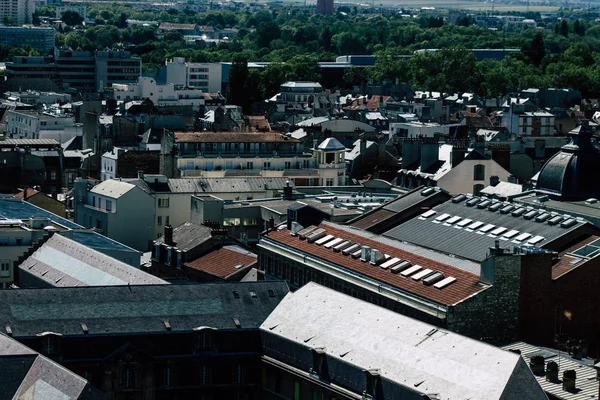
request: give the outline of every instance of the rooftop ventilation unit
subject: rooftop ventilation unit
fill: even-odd
[[[500,209],[500,213],[503,214],[507,214],[512,211],[515,207],[512,205],[508,205]]]
[[[521,207],[512,211],[511,215],[514,217],[519,217],[524,214],[527,210],[526,208],[522,207]]]
[[[551,215],[548,213],[543,213],[537,216],[536,215],[535,221],[538,222],[544,222],[549,219]]]
[[[536,210],[533,210],[529,211],[523,215],[523,218],[527,220],[531,220],[532,219],[537,215],[538,211]]]
[[[498,202],[493,204],[487,209],[493,212],[497,211],[501,208],[503,207],[503,203]]]
[[[335,238],[335,239],[330,241],[323,246],[325,248],[329,249],[345,241],[341,238]]]
[[[315,241],[315,244],[320,246],[330,241],[336,237],[332,235],[327,235]]]
[[[399,273],[403,271],[411,266],[411,264],[409,261],[405,260],[390,268],[390,271],[393,273]]]
[[[370,259],[371,254],[371,250],[369,246],[362,246],[360,256],[360,260],[364,262],[369,261]]]
[[[421,195],[424,196],[428,196],[434,193],[435,193],[435,189],[431,187],[429,188],[427,188],[421,191]]]
[[[359,249],[351,253],[351,257],[355,259],[356,259],[360,258],[363,252],[362,248],[359,248]]]
[[[291,223],[291,235],[293,236],[297,236],[299,231],[300,232],[303,228],[303,226],[298,223],[299,222],[293,221]]]
[[[453,198],[452,197],[452,202],[457,204],[462,202],[463,201],[467,198],[466,195],[462,194],[461,194],[459,195],[458,195]]]
[[[346,240],[339,244],[334,246],[333,249],[334,252],[339,252],[353,245],[353,242],[349,241]]]
[[[484,209],[493,203],[489,200],[485,200],[477,204],[477,208],[482,209]]]
[[[360,244],[356,243],[355,243],[343,249],[342,252],[343,255],[347,256],[353,253],[357,250],[360,249]]]
[[[438,289],[442,289],[455,282],[457,278],[453,277],[447,277],[442,280],[434,284],[433,286]]]
[[[556,225],[562,221],[563,219],[563,217],[558,215],[549,219],[548,222],[549,225]]]
[[[479,203],[481,198],[475,197],[466,202],[466,205],[469,207],[471,207]]]
[[[380,251],[376,249],[371,250],[370,259],[370,264],[374,265],[378,265],[385,261],[385,255]]]
[[[566,220],[561,223],[561,227],[565,228],[569,228],[577,224],[577,220],[572,218]]]
[[[325,230],[320,228],[312,232],[306,236],[306,238],[307,242],[312,243],[321,238],[325,236],[326,236],[326,234]]]
[[[317,229],[317,227],[313,225],[306,228],[302,229],[298,232],[298,235],[301,240],[304,240],[308,234],[309,234],[315,230]]]

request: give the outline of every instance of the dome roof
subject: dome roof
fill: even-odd
[[[322,142],[319,145],[317,149],[323,151],[345,151],[345,146],[340,142],[336,139],[332,137],[326,139]]]
[[[562,147],[560,151],[548,160],[539,172],[536,189],[563,200],[583,200],[591,197],[596,198],[600,197],[600,175],[596,172],[600,170],[600,151],[592,144],[591,138],[594,133],[586,123],[569,132],[571,139],[570,143]]]

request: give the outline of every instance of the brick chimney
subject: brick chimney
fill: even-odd
[[[466,146],[463,144],[456,144],[452,146],[451,157],[451,165],[453,168],[459,164],[464,160],[466,152]]]
[[[173,240],[173,227],[170,225],[165,225],[164,230],[164,243],[169,246],[175,246],[175,244]]]
[[[421,145],[421,171],[425,171],[433,165],[439,160],[439,144],[437,139],[423,139]]]

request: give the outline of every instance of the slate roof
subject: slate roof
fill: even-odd
[[[588,400],[598,398],[599,389],[598,387],[597,372],[594,368],[574,359],[568,354],[557,350],[537,347],[524,342],[517,342],[501,347],[506,350],[519,350],[523,359],[528,363],[532,356],[539,355],[543,357],[546,364],[551,361],[559,364],[559,381],[554,382],[546,380],[545,375],[534,375],[536,379],[544,391],[553,398],[563,400]],[[572,392],[566,391],[562,389],[562,373],[568,369],[576,370],[576,390]]]
[[[128,182],[123,181],[114,179],[110,179],[102,182],[95,186],[89,191],[92,193],[99,194],[105,196],[116,199],[119,198],[131,190],[136,186]]]
[[[3,334],[0,334],[0,367],[2,371],[2,378],[0,382],[0,399],[15,399],[19,400],[30,399],[48,400],[53,399],[78,399],[83,400],[102,399],[106,398],[104,394],[92,387],[86,380],[67,369]]]
[[[11,329],[15,338],[34,337],[41,332],[53,332],[68,336],[83,336],[82,323],[86,323],[90,336],[124,335],[138,333],[150,334],[166,332],[164,321],[168,321],[172,331],[191,331],[198,326],[208,326],[220,329],[237,329],[233,319],[238,319],[242,328],[257,328],[272,311],[289,289],[286,283],[281,281],[256,282],[183,285],[145,285],[6,290],[0,292],[0,320]],[[237,292],[240,298],[234,298],[233,292]],[[252,296],[251,291],[257,296]]]
[[[446,277],[456,277],[456,281],[442,289],[426,286],[422,283],[370,264],[324,247],[302,240],[297,236],[291,236],[290,231],[285,229],[269,232],[262,237],[260,241],[273,241],[294,250],[299,256],[306,254],[336,265],[351,273],[394,287],[402,291],[424,299],[445,305],[454,305],[488,288],[486,284],[480,283],[478,274],[451,265],[451,258],[440,255],[437,260],[426,257],[432,252],[425,252],[426,255],[411,252],[399,243],[381,241],[377,235],[364,236],[341,229],[341,226],[331,223],[322,222],[318,227],[325,229],[326,234],[347,240],[376,249],[389,256],[409,261],[413,265],[418,265],[433,270],[443,272]],[[474,269],[479,267],[475,265],[470,266]],[[446,264],[439,260],[446,260]]]
[[[55,234],[18,266],[20,273],[20,280],[23,286],[36,287],[53,287],[92,286],[154,284],[168,284],[167,282],[143,271],[60,235]]]
[[[176,178],[170,179],[165,183],[155,184],[151,182],[149,183],[139,179],[126,180],[126,182],[133,184],[147,192],[168,193],[233,193],[256,192],[261,192],[267,189],[282,189],[289,180],[285,178],[273,178],[251,177],[241,178],[229,177],[225,179],[221,178]],[[289,183],[294,186],[293,180]]]
[[[173,240],[177,248],[185,252],[192,250],[203,243],[211,239],[211,228],[203,225],[199,225],[189,222],[185,222],[185,223],[173,229]],[[156,244],[160,244],[164,243],[164,236],[162,236],[153,242]]]
[[[224,246],[224,247],[213,250],[192,261],[188,261],[184,264],[190,267],[223,279],[242,270],[247,270],[256,264],[257,260],[257,255],[238,246]]]
[[[323,151],[345,151],[346,149],[344,145],[335,138],[331,137],[326,139],[318,145],[317,149]]]
[[[331,381],[355,392],[362,393],[365,387],[365,370],[378,370],[382,383],[383,399],[400,399],[433,398],[433,392],[441,399],[519,400],[524,399],[534,400],[547,398],[524,361],[516,354],[430,325],[313,283],[309,283],[297,291],[286,296],[260,327],[264,354],[306,371],[313,367],[311,349],[322,348],[325,353]]]
[[[276,132],[210,132],[175,132],[174,134],[176,143],[261,143],[302,143],[302,141]]]
[[[502,213],[498,210],[493,211],[488,208],[497,202],[489,199],[468,196],[459,203],[455,203],[451,200],[433,208],[436,214],[427,218],[416,217],[388,231],[384,235],[397,240],[409,242],[447,254],[451,254],[471,260],[482,261],[486,258],[490,247],[498,240],[501,248],[510,248],[518,246],[527,245],[529,240],[539,236],[544,239],[532,244],[539,247],[552,249],[551,242],[589,223],[576,220],[573,226],[566,228],[562,227],[560,223],[573,218],[565,217],[556,225],[551,225],[547,222],[554,215],[540,208],[528,207],[522,207],[527,210],[520,216],[513,216],[511,212]],[[530,235],[519,243],[515,240],[519,235],[526,233]],[[532,219],[525,219],[524,215],[533,210],[537,211]],[[542,222],[536,222],[535,218],[547,214],[551,215]],[[503,236],[512,230],[519,232],[507,239]],[[435,219],[449,213],[449,218],[441,222]],[[466,219],[473,220],[463,227],[459,225]],[[474,222],[482,222],[480,226],[468,228]],[[505,228],[503,232],[494,234],[494,229]],[[446,222],[455,216],[460,218],[450,223]],[[477,205],[469,206],[471,200],[478,201]],[[500,208],[507,207],[511,203],[503,203]],[[480,230],[486,227],[490,229],[484,232]],[[512,205],[517,209],[521,206]],[[487,226],[493,224],[493,229]]]

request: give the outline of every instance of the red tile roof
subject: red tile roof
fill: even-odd
[[[246,142],[253,143],[300,143],[303,141],[275,132],[175,132],[174,134],[176,143],[227,143],[225,142],[238,143]]]
[[[234,273],[239,272],[241,268],[246,269],[254,265],[257,261],[256,256],[252,256],[238,251],[232,250],[226,247],[224,247],[212,251],[190,262],[186,262],[185,265],[204,272],[224,279]],[[235,269],[235,267],[243,263],[243,267]]]
[[[327,234],[355,242],[377,249],[385,254],[409,261],[413,265],[417,264],[425,268],[443,272],[446,277],[452,276],[456,278],[455,282],[441,289],[437,289],[432,286],[427,286],[420,282],[400,275],[362,261],[333,251],[290,235],[287,229],[269,232],[266,236],[272,240],[305,253],[309,254],[351,270],[431,301],[446,305],[454,305],[490,287],[489,285],[480,283],[478,275],[425,257],[405,251],[384,243],[348,232],[344,230],[335,228],[330,225],[321,224],[321,228],[325,229]]]
[[[24,190],[12,196],[15,198],[24,199],[25,197],[28,198],[40,192],[32,188],[27,188]]]

